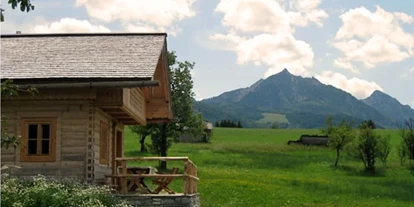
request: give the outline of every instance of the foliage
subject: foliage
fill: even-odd
[[[275,121],[275,123],[274,121],[271,127],[273,129],[279,129],[280,127],[280,126],[279,122]]]
[[[6,207],[13,207],[17,206],[22,207],[47,207],[51,206],[58,207],[120,207],[130,207],[131,205],[120,199],[110,192],[110,189],[106,187],[92,186],[91,184],[81,183],[71,180],[58,180],[48,179],[42,176],[37,176],[26,180],[8,177],[2,179],[1,196],[1,206]]]
[[[178,124],[163,123],[158,125],[156,129],[155,127],[152,131],[151,139],[152,141],[150,146],[149,144],[150,152],[159,156],[167,156],[167,152],[170,147],[171,147],[173,142],[173,138],[177,136],[177,132],[179,128]]]
[[[383,136],[379,135],[377,135],[378,137],[378,146],[377,157],[380,159],[384,166],[386,166],[388,156],[389,156],[391,149],[390,141],[391,139],[390,135]],[[368,125],[368,127],[369,127],[371,128],[372,127]]]
[[[12,80],[5,80],[1,82],[1,99],[13,98],[19,95],[19,92],[27,92],[32,94],[36,94],[38,92],[37,90],[33,88],[25,89],[20,89],[14,84]],[[5,127],[1,127],[1,148],[8,149],[11,145],[15,148],[20,144],[20,140],[19,136],[7,133]],[[7,124],[7,116],[1,115],[1,126],[6,126]]]
[[[235,121],[227,119],[225,120],[223,120],[215,122],[215,126],[217,127],[232,128],[243,128],[243,127],[240,121]]]
[[[367,120],[363,121],[359,126],[361,129],[361,127],[365,127],[365,126],[369,127],[373,129],[376,129],[376,127],[375,123],[371,120]]]
[[[321,130],[325,135],[329,137],[328,146],[332,148],[336,151],[336,158],[334,166],[337,167],[339,162],[340,152],[350,143],[354,140],[355,136],[355,134],[353,130],[352,125],[344,120],[337,126],[333,126],[333,120],[331,116],[330,115],[327,119],[325,128]]]
[[[359,159],[364,163],[365,170],[373,172],[375,171],[375,166],[376,158],[379,158],[385,164],[390,151],[390,141],[388,137],[384,137],[377,133],[371,128],[366,124],[359,128],[359,132],[357,140],[352,145],[349,150],[349,154],[354,157]]]
[[[328,116],[325,122],[325,124],[324,128],[321,129],[322,134],[329,137],[330,133],[331,135],[334,129],[333,118],[332,116]]]
[[[145,142],[147,136],[150,136],[153,132],[154,129],[158,126],[157,124],[147,123],[147,125],[140,125],[130,126],[130,129],[139,136],[139,141],[141,148],[140,147],[140,152],[146,152],[147,150]]]
[[[10,4],[13,10],[14,9],[18,6],[23,13],[25,11],[28,12],[35,9],[35,7],[31,2],[30,0],[8,0],[8,4]],[[2,8],[0,8],[0,21],[2,22],[4,21],[4,17],[3,13],[4,9]]]
[[[400,161],[400,165],[403,166],[407,157],[408,151],[408,150],[403,140],[400,145],[397,146],[398,158],[399,156]]]
[[[400,130],[400,135],[402,138],[402,143],[404,144],[409,161],[410,160],[414,160],[414,118],[411,118],[405,121],[405,126],[401,129]]]

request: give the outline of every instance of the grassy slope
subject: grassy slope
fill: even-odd
[[[288,118],[287,120],[286,115],[281,114],[269,113],[263,113],[264,118],[261,119],[256,122],[261,123],[265,123],[269,122],[271,123],[275,122],[282,123],[289,123]]]
[[[340,161],[341,168],[337,169],[330,168],[335,156],[334,152],[328,149],[311,147],[292,147],[285,144],[290,139],[296,139],[303,133],[311,134],[319,132],[315,130],[282,130],[260,129],[224,129],[216,128],[214,132],[214,141],[210,144],[174,144],[169,152],[169,156],[188,156],[197,164],[200,180],[198,188],[201,198],[202,206],[209,206],[213,207],[222,206],[350,206],[414,206],[414,176],[406,169],[400,167],[395,148],[392,149],[387,171],[378,163],[380,173],[375,176],[369,176],[362,172],[362,162],[351,160],[344,155]],[[138,152],[137,138],[127,130],[125,150],[126,156],[148,156]],[[381,133],[390,133],[392,137],[392,145],[399,144],[398,132],[382,130]],[[182,181],[175,182],[173,188],[181,192]],[[168,166],[178,166],[182,168],[182,163],[173,163]],[[142,165],[147,165],[147,163],[134,163]]]

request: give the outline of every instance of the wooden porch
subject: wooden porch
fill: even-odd
[[[173,194],[180,195],[178,194],[191,195],[197,193],[197,186],[199,179],[197,176],[197,166],[187,157],[143,157],[127,158],[123,157],[115,159],[116,165],[113,166],[112,175],[107,175],[111,181],[111,185],[116,191],[116,193],[123,194],[134,194],[138,195],[159,194]],[[174,167],[171,173],[158,173],[150,172],[150,170],[144,170],[148,167],[128,167],[128,162],[133,162],[136,161],[140,161],[144,162],[149,161],[182,161],[182,167]],[[170,189],[168,185],[178,179],[183,179],[183,186],[181,192],[176,192]],[[155,184],[155,189],[150,189],[144,182],[150,183]],[[184,171],[180,175],[178,171]]]

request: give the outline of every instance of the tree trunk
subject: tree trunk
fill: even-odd
[[[336,158],[335,165],[333,166],[337,167],[339,161],[340,151],[338,148],[336,151]]]
[[[146,136],[145,134],[142,134],[140,139],[140,143],[141,147],[140,152],[146,152],[147,150],[145,146],[145,142]]]
[[[167,132],[166,134],[167,129],[167,125],[168,124],[165,123],[161,124],[161,131],[160,135],[161,137],[160,154],[161,157],[166,157],[167,155]],[[161,170],[165,170],[167,169],[167,165],[166,161],[161,161],[160,164],[160,168]]]

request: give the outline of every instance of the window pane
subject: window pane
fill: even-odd
[[[42,140],[42,154],[49,154],[49,140]]]
[[[37,129],[38,125],[34,124],[30,124],[28,130],[28,138],[31,139],[37,139],[37,131],[38,131]]]
[[[28,143],[28,153],[29,155],[33,155],[37,153],[37,140],[29,140]]]
[[[50,137],[50,125],[48,124],[43,124],[42,127],[42,138],[45,139],[49,139]]]

